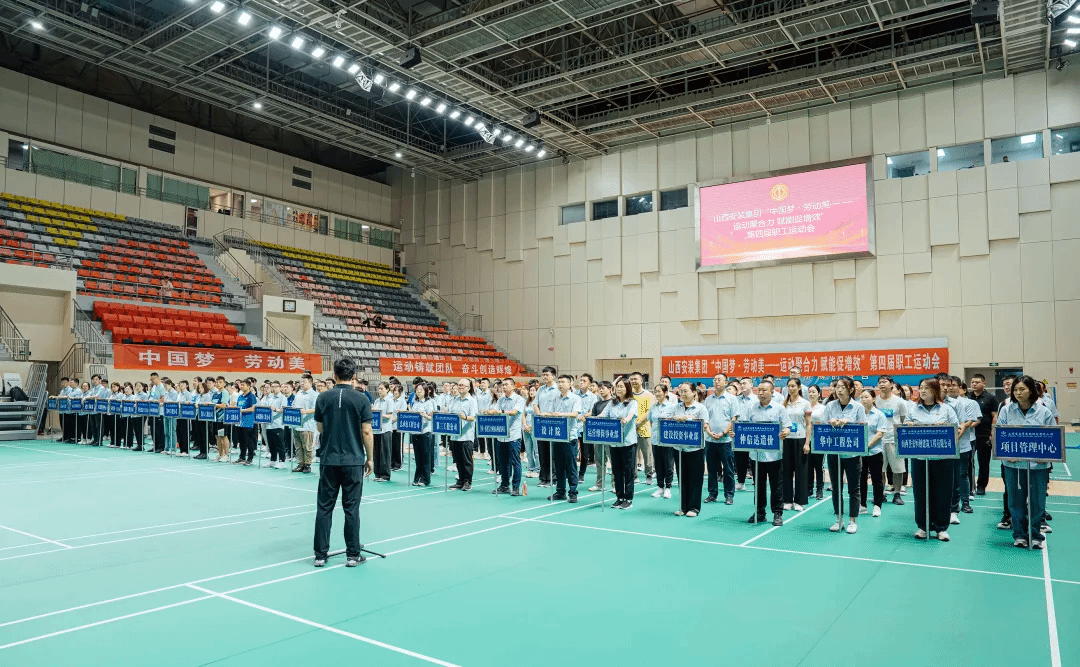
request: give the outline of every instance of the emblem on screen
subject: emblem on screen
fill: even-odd
[[[770,191],[770,197],[776,201],[783,201],[789,194],[789,188],[784,184],[780,183],[773,186]]]

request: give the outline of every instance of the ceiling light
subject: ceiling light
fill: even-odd
[[[409,89],[405,95],[406,99],[411,100],[413,100],[417,95],[417,91],[414,89]]]
[[[1031,144],[1036,141],[1036,135],[1034,134],[1027,135],[1021,136],[1020,141],[1021,145]]]
[[[251,198],[250,203],[258,203],[258,200],[256,199],[252,199]]]
[[[1066,21],[1070,23],[1076,24],[1080,24],[1080,17],[1079,17],[1071,15],[1066,17]]]
[[[1066,31],[1067,34],[1080,34],[1080,28],[1068,28]]]
[[[937,157],[942,158],[940,157],[945,157],[945,153],[944,149],[937,149]]]
[[[389,89],[392,92],[397,92],[400,88],[401,87],[399,83],[395,81],[390,84]]]
[[[485,124],[481,122],[477,122],[475,125],[475,129],[479,132],[485,130],[486,128]]]
[[[546,149],[542,149],[537,153],[536,157],[539,159],[542,158],[546,156]]]
[[[378,85],[382,85],[385,80],[385,79],[384,75],[380,73],[376,73],[374,77],[374,83]]]
[[[40,21],[35,19],[30,21],[30,26],[36,30],[40,31],[44,30],[44,24]]]
[[[456,109],[451,112],[450,117],[451,119],[455,119],[455,120],[459,118],[462,112],[460,110]]]
[[[237,18],[237,22],[242,26],[246,26],[251,21],[252,15],[246,11],[242,11]]]
[[[474,117],[470,116],[469,116],[465,119],[464,124],[467,126],[472,126],[475,121]]]
[[[344,57],[338,54],[333,60],[333,67],[339,68],[343,66],[345,61]]]
[[[436,112],[440,114],[444,113],[447,107],[446,103],[441,102],[437,105],[436,110]]]
[[[514,136],[512,133],[508,132],[504,135],[503,134],[502,140],[504,144],[508,143],[512,140]]]
[[[430,105],[432,101],[430,97],[425,96],[420,102],[421,106],[422,106],[426,107]]]
[[[299,50],[304,46],[305,42],[304,38],[300,36],[295,36],[291,43],[292,48]]]
[[[524,143],[524,139],[519,138],[513,145],[517,148],[521,148]]]
[[[395,157],[399,159],[402,158],[403,155],[401,151],[396,151],[395,153]]]
[[[532,144],[528,144],[524,149],[527,153],[532,151],[535,150],[535,146]]]
[[[253,108],[257,110],[262,109],[262,103],[256,100],[253,104]]]
[[[1062,41],[1064,45],[1069,48],[1074,48],[1078,45],[1075,41],[1066,39]]]
[[[283,32],[282,28],[278,26],[271,26],[268,34],[269,38],[275,40],[279,38]]]
[[[311,51],[311,56],[315,58],[321,58],[326,52],[325,48],[321,46],[317,46]]]
[[[211,11],[215,13],[221,13],[225,7],[225,4],[219,0],[215,0],[210,7]]]
[[[359,71],[360,67],[359,65],[354,63],[349,67],[347,71],[351,74],[356,74],[357,71]]]
[[[497,138],[502,132],[501,128],[497,127],[495,127],[492,132],[492,135]]]
[[[27,144],[23,144],[22,147],[23,150],[29,149],[29,145]]]

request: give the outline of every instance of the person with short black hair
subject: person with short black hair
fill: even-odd
[[[450,489],[468,491],[472,489],[473,472],[474,468],[473,459],[473,450],[475,438],[475,420],[477,412],[477,405],[474,395],[474,386],[471,378],[463,378],[456,384],[456,396],[448,402],[447,411],[458,415],[461,420],[461,430],[457,436],[451,436],[451,448],[457,472],[457,478],[454,484],[449,486]]]
[[[240,455],[234,463],[247,466],[251,466],[257,442],[257,430],[254,423],[254,413],[257,399],[250,380],[245,379],[240,381],[240,392],[236,402],[236,407],[240,408],[241,422],[239,426],[234,425],[234,432],[240,448]]]
[[[537,390],[534,405],[534,416],[547,416],[552,412],[552,408],[555,398],[559,395],[559,391],[556,387],[556,369],[551,366],[545,366],[541,372],[541,383]],[[552,450],[551,441],[538,439],[537,444],[539,463],[539,481],[538,486],[542,488],[552,486]]]
[[[578,478],[576,465],[577,453],[578,416],[582,413],[580,397],[571,392],[573,377],[564,373],[558,377],[558,389],[559,395],[554,398],[549,415],[557,417],[569,417],[570,440],[566,442],[552,441],[553,470],[555,491],[547,500],[566,500],[570,503],[576,503],[578,498],[577,484]]]
[[[975,453],[978,464],[978,470],[975,487],[975,495],[980,496],[985,494],[989,479],[991,463],[992,446],[991,441],[992,427],[997,415],[999,403],[996,397],[986,390],[986,380],[984,375],[977,373],[971,376],[968,397],[979,406],[981,413],[981,418],[975,427]]]
[[[386,382],[380,382],[377,387],[377,393],[378,397],[373,406],[373,410],[380,412],[380,424],[375,436],[377,441],[373,449],[373,456],[372,465],[376,482],[382,482],[389,481],[391,477],[392,441],[394,431],[393,423],[396,412],[396,402],[393,396],[390,384]]]
[[[321,436],[320,476],[314,537],[314,565],[319,568],[325,565],[328,555],[332,516],[340,490],[344,515],[344,537],[346,544],[346,567],[354,567],[364,562],[359,535],[359,508],[364,478],[372,473],[373,436],[371,426],[373,416],[371,406],[366,397],[352,388],[351,381],[355,374],[356,364],[351,358],[339,358],[334,365],[334,387],[319,395],[315,401],[313,419]]]
[[[1031,548],[1043,549],[1046,527],[1044,518],[1050,464],[1022,462],[1005,458],[1002,462],[1002,473],[1009,499],[1014,546],[1028,548],[1029,519],[1031,523]],[[1004,426],[1032,425],[1037,426],[1055,426],[1054,417],[1048,408],[1039,402],[1040,388],[1035,380],[1029,375],[1024,375],[1014,381],[1010,388],[1010,401],[998,415],[998,424]],[[1030,502],[1030,517],[1027,509]],[[1038,521],[1031,517],[1039,517]]]

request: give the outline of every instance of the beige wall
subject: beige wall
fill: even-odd
[[[24,336],[30,340],[32,361],[61,361],[74,342],[72,331],[72,301],[75,295],[76,275],[74,271],[65,271],[10,264],[0,264],[0,305],[8,314]]]
[[[662,346],[787,342],[947,336],[954,373],[972,367],[1019,365],[1058,386],[1064,417],[1080,418],[1078,395],[1065,388],[1080,372],[1080,153],[885,181],[885,156],[1041,131],[1048,150],[1051,129],[1080,124],[1080,70],[1050,71],[1015,77],[971,80],[805,110],[630,146],[584,162],[550,160],[486,175],[480,182],[448,183],[394,174],[395,217],[403,218],[404,263],[412,275],[437,271],[442,295],[461,311],[482,314],[486,334],[525,363],[552,364],[571,373],[595,369],[597,359],[650,358],[656,375]],[[877,258],[855,260],[803,262],[773,267],[696,274],[694,208],[558,226],[559,206],[633,194],[664,189],[860,157],[871,158],[877,180],[874,185]]]
[[[296,313],[285,313],[282,309],[283,298],[279,296],[263,296],[263,317],[283,334],[299,346],[305,352],[311,352],[312,347],[312,322],[315,312],[315,305],[313,301],[301,299],[296,299]]]

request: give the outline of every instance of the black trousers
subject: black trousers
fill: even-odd
[[[186,419],[176,419],[176,432],[180,453],[189,453],[189,447],[191,432],[190,421]]]
[[[788,438],[783,441],[783,451],[782,455],[783,469],[782,495],[784,504],[793,504],[806,505],[808,501],[808,488],[809,454],[804,454],[803,450],[806,443],[806,438]]]
[[[130,417],[128,421],[128,443],[129,447],[134,441],[137,449],[143,449],[144,437],[143,433],[145,417]]]
[[[883,475],[884,453],[861,457],[863,470],[860,476],[860,494],[861,506],[867,506],[868,494],[868,477],[871,481],[873,489],[873,505],[880,507],[885,501]]]
[[[93,445],[101,445],[101,415],[95,414],[87,416],[86,434],[88,438],[92,440]]]
[[[843,458],[834,455],[827,457],[832,488],[834,515],[841,516],[841,503],[839,481],[842,467],[845,479],[844,480],[849,499],[849,517],[854,518],[858,516],[860,495],[859,478],[861,471],[862,457]]]
[[[737,482],[744,485],[748,470],[751,466],[749,452],[745,451],[735,451],[734,454]]]
[[[374,458],[373,466],[374,474],[377,479],[390,479],[391,471],[392,432],[385,432],[380,434],[376,434],[374,438],[374,446],[373,450]]]
[[[267,428],[265,433],[272,463],[285,460],[284,443],[283,436],[284,428]]]
[[[60,414],[60,418],[62,430],[62,442],[72,442],[75,440],[76,420],[75,416],[71,414]]]
[[[632,446],[610,446],[610,453],[612,466],[613,488],[618,500],[627,500],[632,501],[634,496],[634,484],[636,476],[636,455],[637,449],[636,444]]]
[[[362,497],[364,466],[345,466],[321,465],[317,499],[317,509],[313,547],[316,558],[326,558],[328,553],[333,511],[336,506],[340,489],[344,518],[344,535],[347,556],[359,556],[362,546],[359,539],[359,507]]]
[[[257,427],[240,427],[238,426],[234,428],[234,434],[239,442],[240,452],[240,460],[252,461],[253,459],[258,439]]]
[[[403,449],[403,434],[399,431],[392,431],[392,446],[390,462],[391,470],[401,470],[403,463],[402,453]]]
[[[692,510],[701,513],[702,493],[705,470],[705,452],[704,448],[695,451],[685,452],[676,452],[673,448],[662,447],[670,452],[673,458],[673,466],[678,468],[681,511],[685,513]],[[656,455],[656,448],[654,448],[654,460],[657,471],[657,480],[660,480],[660,465]],[[670,481],[667,487],[662,488],[670,488]]]
[[[538,455],[540,462],[539,483],[546,484],[550,484],[552,477],[552,472],[551,468],[552,464],[551,441],[537,441],[538,449]]]
[[[556,495],[563,495],[567,490],[567,484],[569,487],[568,494],[576,497],[578,478],[576,464],[576,441],[571,442],[551,442],[553,458],[556,491]]]
[[[451,441],[451,449],[454,462],[457,468],[457,483],[462,484],[466,483],[471,484],[473,476],[473,441]]]
[[[654,461],[655,477],[659,489],[670,489],[672,485],[674,477],[674,471],[678,453],[671,447],[656,445],[652,445],[652,449]],[[680,472],[680,486],[682,486],[683,482]]]
[[[990,472],[992,449],[989,437],[979,437],[977,434],[975,442],[975,448],[978,464],[978,468],[976,489],[985,491],[988,484]]]
[[[76,417],[76,433],[77,441],[81,441],[86,438],[88,432],[88,424],[90,415],[84,414],[78,414]]]
[[[579,439],[579,450],[580,454],[579,473],[578,472],[579,479],[583,479],[590,463],[595,463],[595,459],[594,446],[589,443],[585,443]]]
[[[413,482],[426,485],[430,485],[431,481],[433,448],[432,449],[433,437],[433,433],[423,433],[411,435],[411,443],[416,462]]]
[[[113,444],[122,447],[130,446],[129,435],[128,433],[130,417],[116,417],[116,426],[114,430]]]
[[[151,417],[152,425],[152,436],[155,452],[159,452],[164,451],[166,436],[165,438],[164,418],[159,416],[157,417]]]
[[[918,527],[929,532],[938,532],[947,531],[950,524],[950,509],[954,483],[954,468],[956,460],[948,459],[925,461],[927,460],[911,460],[911,465],[915,518]],[[929,511],[930,527],[926,526],[927,509],[926,505],[927,485],[929,485]]]
[[[774,514],[783,513],[783,501],[781,489],[783,466],[783,460],[764,462],[757,462],[757,470],[754,476],[754,480],[756,500],[756,512],[759,517],[765,515],[766,501],[766,489],[768,488],[771,510]]]

